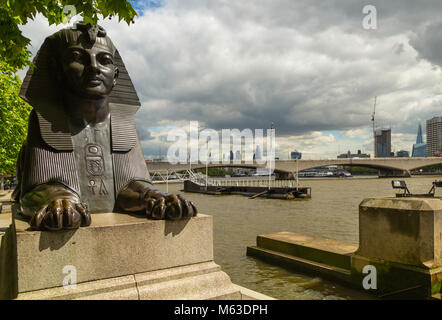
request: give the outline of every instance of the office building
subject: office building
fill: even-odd
[[[356,154],[352,154],[349,149],[349,151],[346,153],[344,153],[337,156],[338,159],[353,158],[370,158],[370,154],[362,153],[361,150],[358,150]]]
[[[261,160],[262,158],[261,151],[259,145],[258,146],[257,144],[256,149],[254,156],[254,159],[257,160]]]
[[[391,157],[391,129],[378,129],[376,130],[375,131],[375,157]]]
[[[291,152],[290,157],[291,160],[300,159],[302,158],[302,153],[295,150],[296,151]]]
[[[438,153],[442,152],[442,117],[435,117],[426,121],[427,142],[426,147],[426,155],[429,157],[434,157]]]
[[[396,153],[396,157],[409,157],[409,152],[404,150],[401,150]]]

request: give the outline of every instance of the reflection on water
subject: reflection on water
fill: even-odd
[[[338,179],[330,178],[328,179],[309,179],[301,180],[301,186],[312,186],[312,199],[299,201],[267,199],[250,199],[246,197],[233,195],[216,196],[188,193],[184,196],[195,203],[201,213],[212,215],[214,220],[214,248],[215,260],[235,283],[279,299],[369,299],[366,294],[323,279],[289,271],[246,256],[246,247],[256,244],[256,235],[286,231],[330,238],[354,243],[358,243],[358,205],[364,198],[378,196],[393,196],[396,191],[391,188],[391,179],[365,178]],[[441,177],[431,177],[405,178],[411,193],[427,193],[431,187],[431,182]],[[182,193],[183,184],[169,184],[169,192]],[[166,185],[157,185],[160,189],[165,190]],[[442,197],[442,189],[435,194]]]

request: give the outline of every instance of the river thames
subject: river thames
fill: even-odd
[[[242,286],[279,299],[372,299],[366,293],[350,289],[342,285],[315,277],[287,270],[246,256],[246,247],[256,244],[256,235],[286,231],[329,238],[358,244],[358,205],[364,198],[379,196],[392,196],[397,192],[391,188],[391,179],[380,179],[376,177],[355,177],[342,179],[334,178],[300,180],[300,185],[312,187],[312,198],[308,200],[249,199],[243,196],[229,195],[217,196],[182,192],[183,184],[169,184],[169,192],[184,194],[186,198],[194,202],[200,213],[212,215],[214,222],[214,250],[215,260],[231,278],[233,282]],[[442,178],[438,175],[403,179],[412,193],[427,193],[431,187],[432,181]],[[155,185],[162,190],[166,190],[166,185]],[[435,194],[442,197],[442,189]]]

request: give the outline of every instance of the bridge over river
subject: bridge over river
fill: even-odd
[[[316,160],[275,160],[274,169],[276,173],[294,173],[316,168],[335,165],[344,166],[354,166],[378,169],[382,175],[400,175],[409,176],[411,171],[425,167],[438,164],[442,164],[442,157],[427,157],[425,158],[354,158],[338,159]],[[206,167],[206,163],[202,162],[189,165],[189,163],[183,164],[172,164],[168,162],[146,162],[148,168],[150,172],[157,172],[161,173],[170,172],[179,172],[191,169],[198,169]],[[219,167],[254,168],[266,168],[266,164],[252,163],[247,163],[236,161],[232,161],[228,163],[209,163],[208,168]]]

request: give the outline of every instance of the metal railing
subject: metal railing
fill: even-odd
[[[172,171],[165,173],[151,172],[151,176],[152,180],[157,180],[153,182],[156,183],[182,182],[187,179],[195,183],[205,186],[206,184],[209,186],[244,186],[275,187],[287,187],[294,188],[299,186],[296,180],[275,180],[273,176],[271,179],[265,178],[252,178],[248,177],[244,178],[208,178],[207,180],[205,174],[198,174],[191,170],[187,170],[183,173],[179,173]],[[169,180],[169,177],[173,175],[176,178],[172,180]]]
[[[222,186],[251,186],[268,187],[270,183],[270,187],[288,187],[292,188],[297,187],[296,180],[278,180],[270,179],[272,180],[266,179],[209,179],[208,181],[209,185]]]

